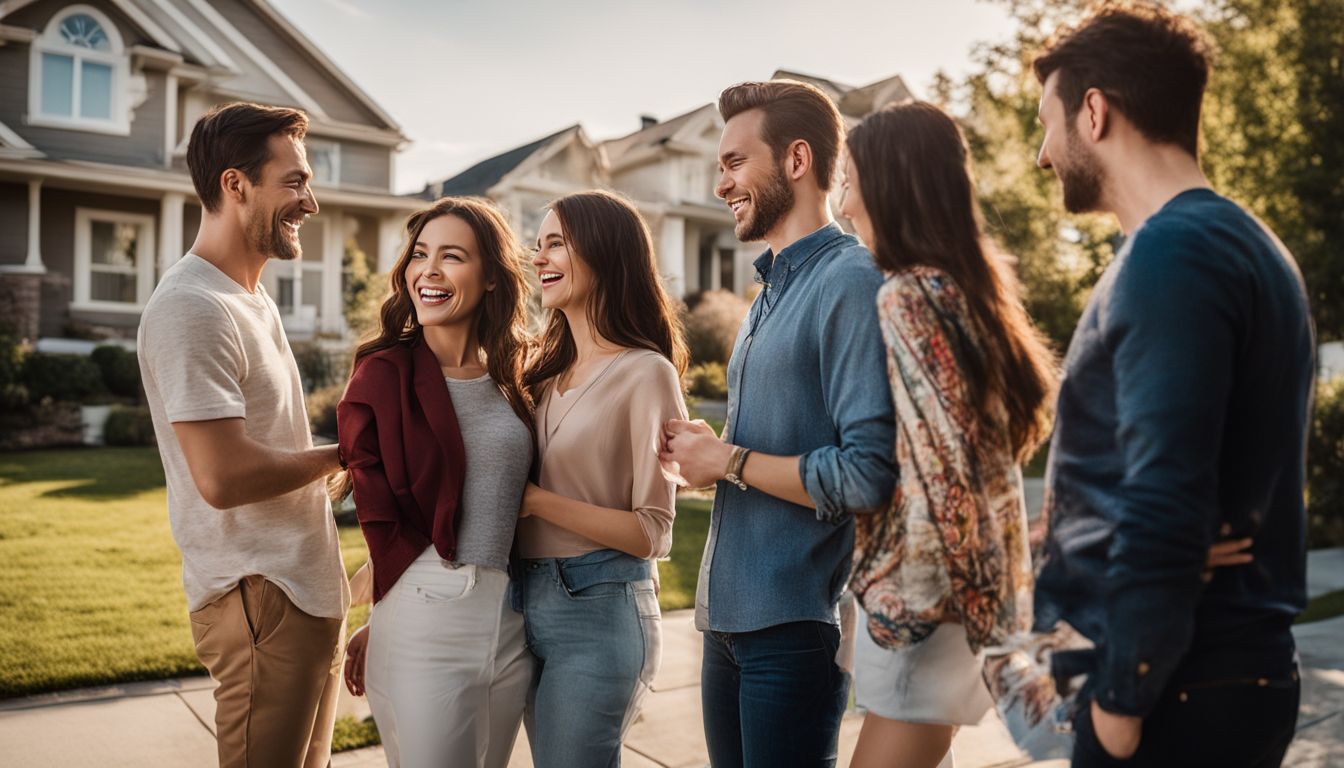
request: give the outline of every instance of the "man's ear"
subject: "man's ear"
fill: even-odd
[[[1109,101],[1107,97],[1100,89],[1091,88],[1084,94],[1082,107],[1079,111],[1078,118],[1080,122],[1078,126],[1079,132],[1089,137],[1092,143],[1096,143],[1102,140],[1107,134],[1110,126]]]
[[[790,180],[797,181],[801,179],[811,172],[813,157],[811,147],[805,140],[796,140],[786,149],[785,170],[787,176]]]
[[[220,182],[222,193],[237,203],[241,204],[246,202],[250,191],[250,183],[245,174],[235,168],[230,168],[221,173]]]

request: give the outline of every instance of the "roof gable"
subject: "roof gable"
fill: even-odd
[[[483,160],[454,176],[437,183],[428,184],[420,196],[433,200],[443,196],[462,195],[483,195],[507,175],[566,135],[579,129],[579,125],[573,125],[550,135]]]

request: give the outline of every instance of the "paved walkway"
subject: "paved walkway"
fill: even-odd
[[[199,677],[88,689],[0,702],[0,754],[5,765],[71,768],[138,768],[215,766],[212,681]],[[663,664],[641,717],[628,734],[624,764],[630,768],[701,766],[707,765],[699,703],[700,634],[694,630],[690,610],[666,614]],[[1284,765],[1311,768],[1344,765],[1344,617],[1295,628],[1303,665],[1303,699],[1298,735]],[[992,711],[980,725],[961,729],[953,743],[958,768],[1003,768],[1027,764]],[[1344,549],[1311,554],[1309,579],[1313,596],[1344,587]],[[333,768],[376,768],[386,764],[378,747],[335,755]],[[842,766],[847,765],[861,722],[855,715],[844,722],[841,744]],[[367,704],[342,693],[341,714],[367,717]],[[530,767],[525,735],[521,735],[510,767]],[[1063,766],[1063,760],[1037,766]]]

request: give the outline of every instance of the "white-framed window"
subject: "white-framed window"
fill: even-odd
[[[76,208],[75,234],[74,309],[104,311],[140,311],[148,300],[154,286],[155,222],[153,216],[116,211]]]
[[[313,172],[313,183],[334,186],[340,184],[340,167],[341,161],[340,144],[336,142],[318,139],[308,138],[306,142],[308,162]]]
[[[55,15],[44,30],[30,45],[29,124],[122,135],[130,134],[127,104],[128,60],[120,34],[111,20],[100,11],[88,5],[72,5]]]

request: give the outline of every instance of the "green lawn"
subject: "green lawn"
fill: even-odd
[[[151,448],[106,448],[0,454],[0,698],[110,683],[203,673],[193,651],[180,574],[180,559],[168,526],[164,480],[157,452]],[[659,563],[662,582],[661,602],[665,610],[692,606],[699,562],[708,528],[709,501],[687,499],[680,503],[671,562]],[[340,532],[347,571],[352,572],[368,558],[359,529],[345,526]],[[366,621],[367,607],[353,609],[348,622],[352,631]]]

